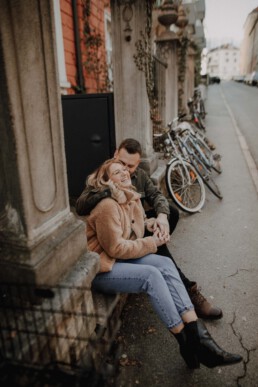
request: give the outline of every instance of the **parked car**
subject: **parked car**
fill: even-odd
[[[245,78],[244,75],[237,75],[233,77],[233,80],[237,82],[244,82]]]
[[[258,86],[258,73],[257,71],[253,71],[253,72],[248,74],[245,76],[245,80],[244,82],[249,85],[256,86]]]
[[[252,74],[251,81],[251,85],[256,86],[258,86],[258,71],[254,71]]]
[[[221,80],[220,81],[220,77],[216,76],[211,76],[209,79],[209,83],[211,84],[215,84],[215,83],[219,84]]]
[[[245,75],[244,79],[244,83],[248,85],[251,85],[252,73],[249,73]]]

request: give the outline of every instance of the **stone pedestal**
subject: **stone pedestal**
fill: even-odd
[[[150,174],[157,168],[157,158],[153,150],[153,143],[152,126],[150,116],[150,110],[146,87],[146,80],[144,72],[138,69],[133,56],[137,54],[136,43],[141,40],[144,46],[144,39],[142,35],[145,31],[146,25],[146,12],[148,0],[135,0],[133,1],[111,0],[112,20],[114,81],[115,118],[116,122],[116,138],[117,146],[124,139],[129,137],[137,139],[141,143],[143,151],[143,166]]]
[[[0,244],[1,253],[0,264],[0,279],[16,281],[55,284],[66,274],[79,258],[86,253],[85,224],[74,217],[69,208],[60,97],[57,74],[52,0],[43,1],[31,0],[24,1],[4,0],[0,2],[0,76],[1,80],[0,99],[0,145],[1,151],[0,174]]]

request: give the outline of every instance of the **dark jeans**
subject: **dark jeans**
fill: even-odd
[[[158,247],[158,249],[157,254],[168,257],[170,257],[173,262],[175,265],[178,271],[182,281],[187,289],[189,289],[193,284],[193,282],[188,279],[180,269],[177,265],[172,256],[166,244],[163,245]],[[177,208],[175,207],[170,206],[170,215],[168,220],[170,229],[170,234],[172,234],[175,229],[179,219],[179,212]],[[156,211],[152,209],[145,212],[148,218],[155,217],[157,216]],[[147,231],[146,230],[145,235],[145,236],[150,235],[152,234]]]

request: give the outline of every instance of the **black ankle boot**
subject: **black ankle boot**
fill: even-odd
[[[177,341],[178,341],[180,349],[180,353],[188,367],[188,368],[193,369],[201,368],[200,367],[200,363],[197,356],[196,352],[193,349],[191,345],[189,345],[189,344],[185,330],[183,329],[180,333],[174,334],[173,334]]]
[[[240,355],[234,354],[229,353],[220,348],[211,336],[203,322],[201,320],[197,320],[197,321],[186,324],[184,328],[189,341],[195,349],[197,355],[200,362],[207,367],[212,368],[219,366],[223,366],[232,365],[242,361],[242,357]]]

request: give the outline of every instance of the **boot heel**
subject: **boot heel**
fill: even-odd
[[[184,329],[179,333],[177,334],[173,334],[177,341],[178,341],[180,349],[180,353],[185,362],[189,369],[195,369],[200,368],[200,362],[196,352],[194,351],[192,346],[190,345],[188,340]]]
[[[180,353],[189,369],[196,369],[200,368],[200,362],[198,357],[196,353],[193,352],[188,350],[185,354],[185,352],[181,347],[180,349]]]

